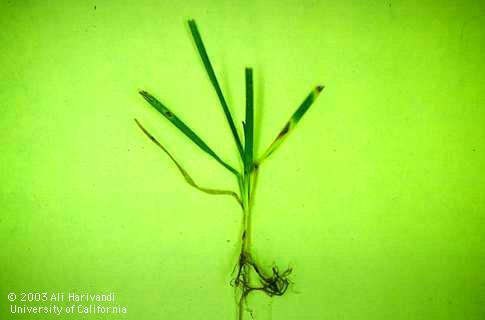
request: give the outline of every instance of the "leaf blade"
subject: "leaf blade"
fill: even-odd
[[[138,91],[142,95],[145,100],[161,114],[181,131],[193,142],[201,149],[214,158],[218,162],[227,169],[233,173],[237,176],[240,174],[231,166],[222,160],[201,138],[181,120],[172,112],[156,98],[146,91]]]
[[[245,71],[246,97],[246,107],[244,127],[245,140],[244,155],[244,162],[245,172],[247,173],[251,172],[253,163],[254,136],[254,105],[253,78],[253,74],[251,68],[246,68]]]
[[[241,158],[243,158],[243,150],[240,138],[234,123],[234,121],[230,112],[226,101],[221,89],[208,55],[203,42],[196,24],[195,20],[191,19],[193,20],[188,20],[189,27],[194,41],[196,45],[199,54],[201,58],[206,71],[209,77],[211,83],[215,90],[219,100],[233,136]]]
[[[222,190],[203,187],[199,186],[188,173],[179,163],[165,147],[145,129],[137,119],[134,119],[137,125],[148,138],[159,147],[163,150],[163,151],[172,161],[177,167],[184,178],[188,184],[202,192],[214,195],[228,195],[233,197],[236,199],[240,206],[243,206],[242,202],[238,195],[234,192],[229,190]]]
[[[256,163],[258,165],[262,163],[266,159],[277,149],[290,133],[308,110],[324,88],[324,86],[319,85],[312,90],[307,96],[290,118],[273,142],[270,145]]]

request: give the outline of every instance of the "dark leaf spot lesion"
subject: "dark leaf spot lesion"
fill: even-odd
[[[278,139],[282,138],[282,137],[288,133],[290,127],[290,123],[288,122],[279,134],[277,138]]]

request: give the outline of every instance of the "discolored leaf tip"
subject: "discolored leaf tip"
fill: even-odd
[[[326,87],[322,85],[318,85],[316,88],[316,91],[319,93]]]

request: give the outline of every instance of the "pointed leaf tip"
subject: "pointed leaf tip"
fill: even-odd
[[[319,93],[326,87],[322,85],[318,85],[316,88],[316,91]]]

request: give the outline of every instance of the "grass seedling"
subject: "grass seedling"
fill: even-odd
[[[268,271],[259,265],[251,253],[251,216],[258,175],[261,166],[280,145],[292,131],[316,99],[324,87],[319,85],[312,89],[273,141],[261,156],[255,158],[254,149],[254,116],[253,71],[250,67],[245,69],[245,88],[246,96],[245,119],[243,123],[243,139],[240,137],[209,58],[195,21],[189,19],[188,24],[194,41],[203,64],[221,105],[238,151],[240,160],[240,170],[236,169],[218,156],[195,132],[154,96],[144,90],[139,92],[143,98],[203,151],[234,175],[239,187],[238,191],[221,190],[203,187],[197,184],[183,167],[168,150],[135,119],[136,123],[145,135],[161,149],[174,163],[185,179],[188,184],[202,192],[215,195],[227,195],[232,197],[236,200],[242,211],[242,230],[240,236],[241,240],[239,258],[234,269],[234,275],[231,284],[236,290],[237,319],[242,320],[246,312],[251,312],[247,305],[248,295],[253,292],[261,292],[271,297],[284,295],[290,283],[289,276],[292,271],[291,267],[281,272],[275,265]]]

